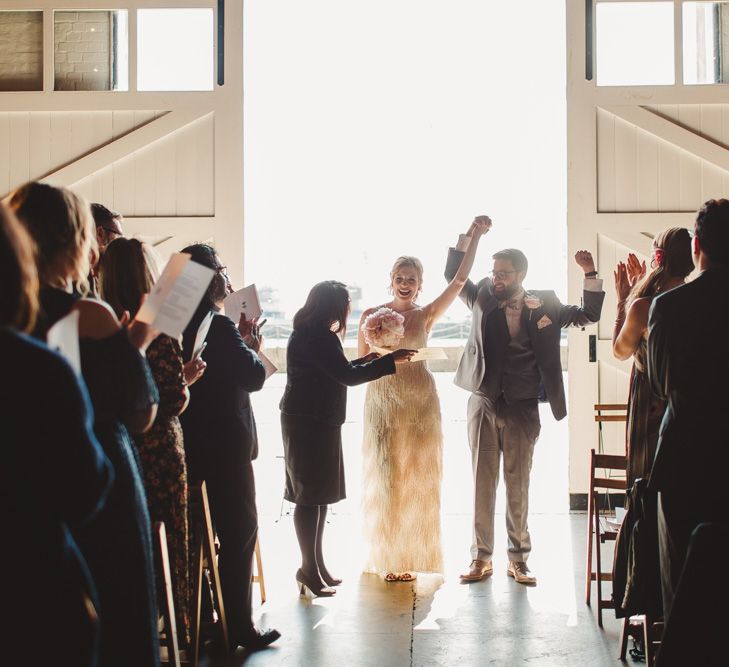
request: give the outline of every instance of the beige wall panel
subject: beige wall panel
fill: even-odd
[[[134,164],[135,184],[134,209],[136,215],[149,216],[153,216],[157,214],[156,207],[155,192],[156,186],[156,162],[154,154],[155,144],[151,144],[148,148],[135,152],[133,160]]]
[[[11,160],[10,145],[10,125],[8,113],[0,113],[0,193],[4,194],[8,192],[10,188],[10,164]]]
[[[28,112],[10,113],[10,127],[9,148],[11,157],[9,178],[10,184],[10,190],[30,180],[29,140],[30,132],[30,117]]]
[[[597,113],[597,176],[598,212],[616,212],[615,193],[615,115],[598,108]]]
[[[617,211],[633,211],[638,210],[637,165],[637,135],[638,131],[635,126],[616,117],[615,122],[615,198]]]
[[[66,112],[55,112],[51,114],[51,167],[50,171],[55,167],[59,167],[68,163],[73,159],[72,137],[71,114]]]
[[[112,165],[114,197],[114,209],[118,212],[125,216],[135,215],[135,189],[136,175],[135,171],[134,154]]]
[[[212,114],[192,125],[191,130],[195,136],[197,158],[195,163],[197,168],[196,182],[197,194],[197,215],[215,215],[215,158],[214,151],[215,141],[214,116]],[[242,224],[242,220],[230,220],[228,224],[237,225]],[[240,186],[242,190],[243,183],[241,178]]]
[[[606,404],[612,403],[619,404],[627,403],[629,388],[629,375],[606,362],[599,362],[599,401]],[[602,441],[604,453],[621,455],[625,453],[625,422],[603,422],[602,427]],[[594,446],[597,451],[600,439],[598,426],[598,434],[597,441]]]
[[[213,183],[214,175],[211,162],[213,153],[213,124],[211,115],[184,128],[175,134],[177,159],[177,215],[209,215],[214,213],[213,196]],[[209,165],[206,170],[205,165]]]
[[[680,187],[681,179],[681,162],[679,150],[667,142],[658,140],[659,193],[659,211],[681,211]]]
[[[112,114],[112,124],[113,130],[112,137],[117,138],[126,134],[136,127],[135,114],[137,112],[131,111],[114,111]]]
[[[51,115],[47,112],[30,112],[29,158],[30,162],[29,167],[31,178],[37,178],[50,172],[52,168],[51,163]]]
[[[155,201],[155,209],[159,214],[172,215],[177,214],[177,193],[176,189],[177,175],[177,141],[173,135],[162,139],[155,143],[153,153],[155,161],[156,180]]]
[[[659,171],[658,162],[659,156],[658,141],[648,133],[639,129],[636,136],[637,146],[637,167],[636,171],[637,185],[637,211],[659,211]]]

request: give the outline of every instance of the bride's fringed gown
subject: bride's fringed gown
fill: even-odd
[[[442,436],[440,407],[434,380],[425,361],[400,365],[396,374],[371,382],[366,391],[364,423],[363,458],[364,467],[363,512],[369,551],[365,569],[369,572],[443,572],[440,521],[440,491],[442,475]],[[416,308],[405,313],[405,337],[398,346],[413,349],[425,347],[427,343],[426,321],[424,309]]]

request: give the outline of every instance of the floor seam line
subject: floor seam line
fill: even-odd
[[[410,653],[410,667],[413,667],[414,653],[414,638],[415,618],[417,599],[417,593],[414,585],[412,592],[413,598],[412,606],[411,625],[411,630]]]

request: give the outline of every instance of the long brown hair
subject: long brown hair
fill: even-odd
[[[95,232],[95,226],[89,205],[84,198],[65,188],[38,182],[28,182],[9,195],[7,202],[19,220],[30,233],[37,247],[37,262],[38,274],[41,284],[64,287],[69,276],[76,284],[81,293],[88,292],[88,277],[91,261],[90,253],[98,253]]]
[[[151,250],[148,245],[134,238],[129,239],[120,237],[111,242],[102,256],[99,266],[99,289],[101,298],[107,302],[120,318],[126,310],[133,319],[140,306],[143,295],[149,293],[158,276],[158,269]]]
[[[311,332],[318,330],[332,331],[338,334],[343,338],[346,332],[346,323],[349,310],[350,297],[346,285],[338,281],[330,280],[318,283],[311,289],[304,305],[293,317],[293,330],[305,330]]]
[[[633,289],[628,299],[628,305],[637,299],[645,297],[652,297],[662,291],[669,280],[673,278],[684,278],[689,275],[694,268],[691,249],[691,238],[687,229],[680,227],[673,227],[660,232],[654,239],[653,246],[656,257],[656,265]]]
[[[0,285],[0,326],[5,326],[28,332],[33,329],[38,309],[38,278],[36,270],[34,244],[28,233],[19,223],[9,208],[0,202]]]

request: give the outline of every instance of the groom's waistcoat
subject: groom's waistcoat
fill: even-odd
[[[507,403],[537,398],[539,394],[541,376],[528,331],[523,320],[526,309],[522,312],[522,324],[515,336],[511,337],[508,329],[504,309],[497,309],[484,321],[483,336],[486,365],[484,377],[478,392],[495,401],[503,394]]]

